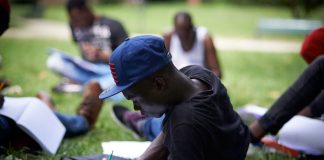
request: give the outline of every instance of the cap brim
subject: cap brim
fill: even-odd
[[[134,83],[129,83],[131,84],[121,86],[117,86],[117,85],[109,89],[105,90],[99,95],[99,99],[103,100],[104,99],[108,98],[117,94],[123,91],[132,85]]]

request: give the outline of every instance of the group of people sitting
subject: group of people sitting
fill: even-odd
[[[77,136],[84,134],[94,127],[99,113],[103,105],[104,99],[108,99],[115,103],[113,110],[116,119],[140,136],[153,142],[139,159],[219,159],[234,160],[245,159],[246,154],[250,143],[257,145],[262,144],[261,140],[267,133],[276,134],[285,123],[298,114],[313,118],[322,116],[324,110],[323,103],[324,57],[324,28],[319,28],[308,35],[303,44],[301,52],[306,61],[310,64],[297,80],[280,97],[260,119],[255,121],[248,127],[234,110],[225,87],[221,82],[222,72],[213,39],[205,27],[194,26],[190,13],[183,11],[178,12],[174,18],[174,28],[161,37],[149,35],[138,36],[129,38],[126,31],[120,22],[110,18],[95,15],[87,4],[85,0],[69,0],[66,6],[69,17],[73,39],[79,46],[82,58],[73,57],[58,50],[51,50],[47,62],[48,68],[66,79],[57,86],[55,90],[68,91],[68,85],[81,85],[82,99],[76,115],[68,115],[54,111],[55,107],[50,97],[44,93],[38,93],[34,101],[42,101],[50,107],[66,129],[66,137]],[[32,140],[17,141],[18,129],[16,125],[6,117],[0,115],[0,145],[5,147],[16,143],[17,148],[32,145]],[[10,9],[7,0],[1,0],[0,16],[9,17]],[[131,111],[125,107],[118,105],[118,101],[127,100],[133,101],[134,109],[141,112]],[[10,18],[1,18],[2,33],[6,28]],[[0,106],[5,107],[7,97],[1,95]]]

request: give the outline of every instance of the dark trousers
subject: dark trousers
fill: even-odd
[[[263,116],[258,120],[263,129],[270,133],[275,134],[279,131],[284,124],[300,111],[307,106],[311,106],[311,110],[314,115],[321,115],[324,111],[324,60],[324,56],[320,56],[314,61],[309,66],[288,90],[286,90],[282,96],[274,103],[264,116]]]

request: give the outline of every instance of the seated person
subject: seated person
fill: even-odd
[[[112,88],[101,93],[99,97],[103,99],[107,98],[116,94],[122,92],[127,99],[133,101],[134,109],[139,110],[144,116],[160,117],[165,113],[165,118],[163,122],[163,131],[154,140],[145,152],[139,159],[184,159],[188,160],[193,159],[202,160],[200,159],[212,160],[216,159],[237,160],[241,160],[245,159],[246,154],[249,143],[249,133],[247,128],[238,115],[233,109],[225,88],[217,76],[210,71],[200,66],[189,66],[179,70],[173,65],[170,54],[164,45],[164,40],[158,37],[145,35],[127,39],[118,47],[114,50],[109,63],[116,85]]]
[[[276,151],[296,158],[301,156],[305,157],[324,158],[324,139],[321,138],[324,133],[324,126],[323,117],[311,118],[299,115],[296,115],[292,118],[279,130],[277,135],[267,135],[261,139],[262,148],[265,147],[271,148],[271,151]],[[239,107],[237,111],[244,123],[248,125],[257,120],[267,112],[267,108],[249,104],[240,108]],[[251,145],[251,151],[255,147],[259,147],[258,145],[253,147]],[[262,151],[268,151],[267,149]],[[316,132],[313,131],[316,130]]]
[[[11,11],[10,6],[8,0],[0,0],[0,36],[9,28],[10,16],[10,9]],[[2,63],[2,58],[0,54],[0,67]],[[1,87],[0,85],[0,90],[3,86]]]
[[[166,48],[171,52],[173,57],[172,60],[176,67],[179,69],[189,65],[197,65],[205,67],[214,72],[220,79],[222,74],[219,61],[217,55],[216,49],[213,42],[213,38],[211,36],[208,32],[206,28],[199,26],[194,26],[191,16],[188,12],[180,11],[175,15],[174,20],[174,27],[172,31],[168,32],[163,35],[165,42]]]
[[[207,29],[203,27],[198,27],[194,26],[191,16],[188,12],[180,11],[175,15],[174,20],[174,27],[172,31],[168,32],[163,35],[165,42],[166,47],[172,54],[172,60],[176,67],[179,69],[189,65],[197,65],[205,67],[213,72],[216,76],[221,77],[221,70],[217,55],[216,50],[213,43],[212,37],[208,33]],[[144,118],[137,112],[129,112],[128,109],[119,105],[113,106],[113,112],[116,120],[117,120],[136,133],[136,137],[140,136],[140,137],[144,136],[148,140],[152,141],[161,131],[161,126],[164,116],[160,118]]]
[[[36,97],[38,97],[32,100],[36,101],[42,100],[49,108],[51,108],[57,117],[59,119],[66,129],[65,137],[73,137],[85,134],[91,129],[93,128],[95,124],[102,105],[102,101],[98,99],[99,94],[102,90],[97,82],[91,82],[86,85],[85,90],[83,94],[83,99],[80,105],[76,114],[72,115],[63,114],[55,111],[55,107],[52,101],[48,95],[43,93],[39,93]],[[36,142],[31,139],[27,136],[16,126],[15,122],[11,120],[4,116],[0,115],[0,136],[1,146],[6,148],[9,144],[15,148],[19,149],[22,147],[28,147],[33,148],[36,146]],[[5,101],[6,97],[0,95],[0,110]],[[10,101],[15,101],[19,105],[20,98],[15,99]]]
[[[10,9],[11,11],[10,6],[8,0],[0,0],[0,36],[9,28],[10,16]]]
[[[91,11],[85,0],[68,0],[66,7],[68,12],[73,40],[79,45],[82,55],[82,59],[70,56],[55,49],[50,51],[51,52],[47,62],[49,68],[60,75],[68,79],[68,82],[71,82],[79,84],[85,84],[92,80],[98,81],[102,89],[110,88],[108,87],[113,84],[111,74],[107,68],[109,68],[108,61],[112,51],[128,36],[122,24],[116,20],[107,17],[97,16]],[[67,82],[58,85],[55,89],[57,91],[70,92],[68,91],[74,92],[75,87],[71,90]],[[118,101],[121,97],[115,97]]]
[[[320,117],[324,112],[324,96],[323,92],[324,86],[323,87],[324,75],[324,55],[320,55],[324,53],[324,42],[323,29],[318,29],[311,33],[304,41],[301,53],[306,59],[310,64],[300,76],[279,98],[262,117],[258,120],[254,122],[249,126],[251,133],[251,143],[258,143],[262,137],[264,137],[267,133],[276,134],[282,127],[282,126],[294,116],[298,114],[303,115],[309,117]]]

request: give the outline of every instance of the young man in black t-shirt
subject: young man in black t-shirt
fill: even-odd
[[[242,160],[245,158],[249,142],[249,133],[247,128],[233,109],[225,88],[217,77],[210,71],[198,66],[189,66],[184,68],[179,71],[173,64],[171,60],[171,56],[164,46],[164,42],[161,38],[153,36],[138,36],[124,41],[113,53],[109,63],[116,85],[112,88],[101,93],[99,98],[104,99],[112,96],[122,91],[126,98],[133,101],[134,109],[140,110],[143,115],[148,116],[159,117],[165,114],[166,116],[163,125],[163,130],[139,159],[182,159],[213,160],[217,159],[230,160]]]
[[[108,61],[112,52],[124,39],[128,37],[127,33],[121,23],[116,20],[106,17],[95,15],[87,4],[85,0],[69,0],[66,6],[69,17],[69,23],[73,39],[77,44],[79,46],[82,58],[74,57],[55,49],[50,51],[50,55],[47,61],[47,64],[50,69],[67,79],[71,82],[83,85],[93,80],[97,81],[100,85],[102,89],[107,89],[113,82],[111,74],[107,68],[109,68]],[[67,85],[70,83],[62,83],[55,88],[56,91],[69,92],[76,92],[81,90],[81,87],[76,87],[76,85]],[[113,98],[119,101],[122,97],[117,98]]]

